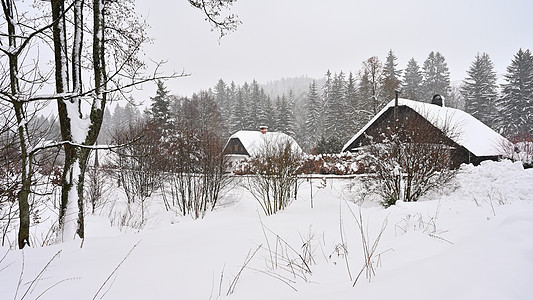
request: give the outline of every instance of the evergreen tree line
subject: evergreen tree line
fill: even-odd
[[[530,134],[533,127],[533,56],[529,50],[520,49],[507,68],[503,84],[499,85],[494,66],[488,54],[478,53],[467,72],[467,76],[456,91],[450,86],[450,73],[444,56],[438,52],[431,52],[421,67],[413,57],[409,60],[405,69],[398,69],[397,58],[390,49],[384,64],[375,56],[364,61],[360,70],[346,74],[342,71],[333,74],[328,70],[320,87],[315,80],[309,85],[307,93],[297,95],[291,89],[280,95],[270,95],[254,80],[241,86],[232,82],[228,84],[220,79],[216,85],[207,91],[193,95],[193,101],[220,113],[218,127],[223,139],[240,130],[257,130],[262,125],[268,126],[270,131],[279,131],[292,135],[307,152],[339,152],[343,144],[368,122],[387,103],[395,97],[396,91],[400,91],[399,97],[428,103],[434,94],[441,94],[445,99],[445,105],[465,110],[492,128],[508,137],[515,135]],[[158,82],[158,88],[149,111],[144,112],[156,119],[162,119],[171,126],[179,118],[195,118],[182,113],[176,115],[176,106],[192,99],[170,95],[163,82]],[[129,102],[125,107],[117,106],[112,116],[107,110],[104,117],[106,132],[110,132],[128,122],[143,119],[143,114]],[[102,142],[106,139],[104,131]]]
[[[333,74],[328,70],[325,75],[325,82],[321,87],[314,82],[309,85],[308,93],[299,98],[290,90],[272,100],[254,80],[251,84],[246,83],[241,87],[232,83],[228,85],[221,79],[210,92],[218,104],[225,122],[230,133],[243,129],[254,130],[260,125],[266,125],[273,130],[285,132],[293,136],[306,151],[331,152],[339,152],[341,145],[360,129],[387,103],[395,97],[396,90],[400,92],[400,97],[429,103],[434,94],[439,94],[444,97],[446,106],[462,109],[471,114],[495,130],[506,136],[529,134],[533,125],[533,57],[530,51],[520,49],[511,62],[504,77],[504,83],[500,86],[492,61],[487,53],[478,53],[467,72],[467,76],[458,89],[451,86],[449,69],[444,56],[438,52],[430,52],[421,67],[413,57],[409,60],[405,69],[398,69],[397,57],[391,49],[383,64],[376,55],[364,61],[360,70],[346,74],[342,71]]]
[[[507,137],[512,139],[517,136],[531,135],[533,126],[533,56],[529,49],[524,50],[520,49],[514,56],[504,75],[504,82],[500,87],[497,83],[497,76],[494,70],[494,66],[488,54],[484,53],[478,53],[467,71],[467,75],[460,90],[464,100],[464,110]]]
[[[230,134],[239,130],[255,130],[261,125],[266,125],[270,130],[283,132],[293,136],[307,152],[339,152],[342,144],[360,129],[389,101],[394,98],[396,90],[401,88],[406,91],[401,96],[421,101],[430,99],[433,94],[438,93],[446,97],[451,94],[449,71],[444,58],[439,52],[431,52],[422,69],[413,58],[402,79],[402,71],[397,68],[397,59],[391,49],[384,64],[375,56],[363,62],[362,69],[357,72],[349,72],[347,76],[343,71],[333,74],[328,70],[325,75],[325,83],[320,87],[314,80],[309,86],[308,92],[304,95],[297,95],[291,90],[272,99],[255,80],[251,84],[245,83],[241,86],[225,83],[221,78],[215,87],[208,92],[214,97],[221,112],[223,121]]]
[[[398,68],[397,59],[392,50],[388,54],[384,64],[375,56],[364,61],[360,70],[346,74],[342,71],[333,74],[328,70],[320,87],[315,80],[311,82],[306,93],[297,95],[290,89],[284,94],[271,96],[255,81],[238,86],[234,83],[227,84],[221,78],[213,89],[195,94],[192,98],[172,96],[161,81],[157,82],[156,96],[151,98],[152,106],[142,113],[132,99],[124,106],[117,105],[112,113],[107,107],[103,119],[102,131],[98,140],[99,145],[112,142],[112,133],[130,124],[153,118],[172,126],[179,118],[194,118],[176,110],[178,106],[190,101],[217,111],[220,115],[218,126],[222,139],[239,130],[257,130],[260,125],[268,126],[270,131],[279,131],[292,135],[306,151],[322,153],[339,151],[343,144],[368,122],[383,106],[395,97],[395,91],[400,90],[400,97],[420,101],[428,102],[435,93],[443,95],[446,106],[462,109],[497,131],[508,137],[529,135],[533,126],[533,56],[529,49],[520,49],[514,56],[503,78],[504,83],[500,85],[492,61],[487,53],[478,53],[467,71],[467,76],[456,92],[450,87],[449,71],[444,57],[438,52],[431,52],[421,68],[415,58],[410,58],[404,71]],[[55,122],[42,118],[41,122]]]

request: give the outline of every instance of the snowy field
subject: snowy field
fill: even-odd
[[[306,299],[533,299],[533,169],[524,170],[521,165],[505,161],[500,163],[486,162],[479,167],[463,166],[454,182],[414,203],[403,203],[384,209],[369,197],[362,197],[357,180],[319,177],[302,183],[297,199],[284,211],[269,217],[265,216],[256,200],[238,184],[226,194],[220,207],[198,221],[164,211],[160,195],[153,195],[148,204],[149,221],[142,231],[111,223],[108,210],[87,217],[86,238],[81,249],[79,241],[20,251],[0,247],[0,299]]]

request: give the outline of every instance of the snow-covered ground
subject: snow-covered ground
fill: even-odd
[[[385,210],[368,197],[363,201],[357,182],[348,179],[318,178],[302,183],[297,199],[284,211],[268,217],[263,214],[257,202],[244,188],[237,186],[226,194],[223,205],[198,221],[163,211],[157,194],[150,201],[150,217],[145,229],[140,231],[111,225],[107,213],[88,216],[86,227],[87,236],[81,248],[79,241],[20,251],[0,247],[0,299],[291,299],[532,299],[533,292],[533,169],[525,170],[520,165],[506,161],[498,163],[486,162],[479,167],[463,166],[455,181],[415,203],[400,203]],[[368,263],[373,270],[367,277],[361,230],[369,250],[375,249]],[[362,269],[361,274],[354,286],[354,281]]]

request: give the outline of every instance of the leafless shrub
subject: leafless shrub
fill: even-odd
[[[386,207],[394,205],[397,200],[409,201],[415,201],[428,191],[445,183],[454,177],[456,173],[453,159],[454,153],[450,137],[459,134],[459,129],[453,126],[450,121],[443,125],[444,130],[438,130],[429,122],[425,119],[414,115],[407,117],[406,121],[396,124],[389,124],[389,127],[381,128],[381,133],[375,137],[369,137],[370,143],[363,151],[367,165],[371,173],[366,182],[368,187],[382,196],[382,204]]]
[[[117,180],[124,191],[128,200],[128,212],[122,215],[120,223],[128,219],[137,217],[131,215],[132,212],[139,213],[141,217],[141,226],[146,221],[147,213],[147,203],[148,199],[161,183],[165,166],[163,158],[165,154],[161,146],[161,133],[156,124],[149,122],[141,122],[137,123],[130,123],[128,127],[118,130],[113,134],[114,144],[123,145],[115,150],[115,156],[111,166],[116,170]],[[138,210],[131,207],[134,203]]]
[[[163,145],[166,152],[165,159],[165,164],[167,168],[166,184],[163,193],[167,210],[172,206],[176,206],[182,215],[191,215],[194,219],[201,218],[210,210],[214,209],[220,199],[222,192],[229,184],[229,176],[225,172],[227,165],[227,159],[223,154],[223,140],[220,129],[220,114],[213,99],[205,92],[198,95],[194,95],[192,99],[179,99],[174,105],[175,113],[178,119],[173,128],[169,130]]]
[[[533,135],[528,133],[523,133],[511,136],[508,141],[501,141],[498,147],[503,152],[505,157],[510,159],[513,161],[520,161],[527,168],[533,167]]]
[[[202,137],[200,145],[195,145],[200,147],[195,147],[192,143],[194,139],[181,136],[175,141],[174,146],[170,148],[170,169],[166,176],[167,182],[165,195],[170,195],[172,205],[177,206],[180,212],[184,215],[190,214],[195,219],[203,217],[208,210],[212,210],[216,205],[223,190],[229,182],[229,177],[224,172],[226,162],[225,158],[222,154],[222,145],[220,137],[212,136]],[[168,207],[171,201],[166,201]]]
[[[105,205],[106,201],[106,196],[109,192],[112,186],[109,182],[113,182],[113,175],[112,169],[107,166],[102,166],[95,162],[93,166],[89,166],[86,172],[85,178],[87,181],[85,190],[87,202],[90,206],[92,214],[95,213],[97,208]]]
[[[281,210],[285,209],[296,196],[300,181],[298,176],[301,172],[300,165],[300,155],[292,150],[289,142],[277,141],[269,141],[264,144],[260,155],[251,159],[251,171],[254,175],[248,177],[246,187],[260,204],[266,215],[271,215]]]

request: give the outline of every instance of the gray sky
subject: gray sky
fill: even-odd
[[[175,79],[167,82],[167,86],[173,94],[186,95],[214,86],[219,79],[240,84],[255,79],[260,83],[287,77],[306,75],[315,78],[321,78],[329,68],[333,72],[358,72],[363,61],[372,56],[378,56],[383,63],[390,48],[398,58],[399,69],[404,69],[409,59],[413,56],[421,66],[431,51],[438,51],[443,54],[450,69],[452,81],[465,79],[466,72],[477,52],[487,52],[491,58],[498,74],[504,73],[513,56],[520,48],[533,50],[533,0],[446,0],[442,1],[424,0],[369,0],[365,1],[341,0],[238,0],[231,11],[238,14],[242,23],[237,30],[219,41],[217,32],[210,32],[210,27],[200,12],[189,6],[186,0],[161,0],[155,1],[139,0],[136,7],[151,26],[149,33],[155,42],[145,48],[145,54],[154,60],[168,60],[165,72],[184,71],[192,75],[188,78]],[[155,84],[144,87],[138,97],[147,99],[155,94]]]

